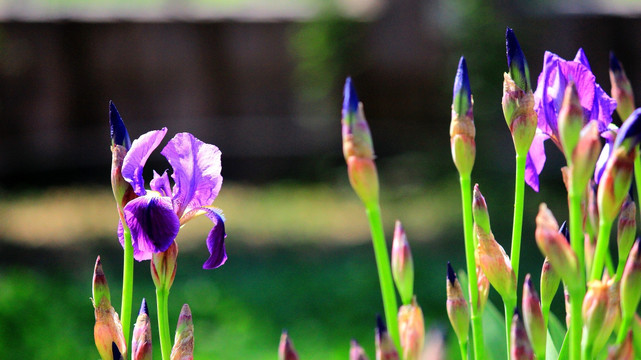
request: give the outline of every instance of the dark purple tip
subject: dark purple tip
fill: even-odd
[[[112,342],[112,350],[113,360],[123,360],[122,355],[119,350],[115,342]]]
[[[631,140],[630,149],[634,147],[641,142],[641,108],[637,108],[624,122],[619,130],[614,144],[613,149],[617,149],[623,142],[627,140]]]
[[[128,151],[131,146],[131,143],[129,135],[122,119],[120,115],[112,101],[109,101],[109,108],[110,132],[112,141],[112,145],[119,145],[124,146]]]
[[[620,63],[618,59],[615,55],[613,51],[609,51],[609,66],[611,71],[616,73],[622,71],[622,68]]]
[[[353,113],[357,112],[359,100],[352,82],[351,77],[347,77],[344,88],[344,92],[343,111],[345,113]]]
[[[513,315],[517,317],[517,319],[520,319],[521,317],[520,311],[519,311],[518,307],[515,307],[514,310]]]
[[[143,298],[139,312],[139,315],[142,315],[143,313],[147,315],[149,315],[148,306],[145,298]]]
[[[458,66],[453,89],[453,101],[454,109],[457,113],[462,114],[466,113],[471,106],[471,91],[469,79],[468,71],[465,58],[461,56]]]
[[[559,233],[563,235],[569,243],[571,241],[570,239],[570,235],[568,226],[567,225],[567,221],[564,221],[560,227],[559,229]]]
[[[381,336],[388,331],[383,320],[380,314],[377,314],[376,321],[376,332],[378,336]]]
[[[448,281],[453,285],[456,280],[456,275],[449,261],[447,263],[447,275]]]
[[[530,273],[529,275],[528,273],[525,279],[525,284],[528,288],[532,289],[533,285],[532,284]]]
[[[506,30],[506,53],[509,72],[512,79],[519,87],[525,91],[530,90],[529,72],[527,63],[525,57],[513,30],[509,26]]]

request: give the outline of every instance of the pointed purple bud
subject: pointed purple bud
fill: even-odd
[[[139,312],[139,316],[140,315],[144,314],[149,315],[149,312],[147,303],[145,298],[143,298]]]
[[[625,145],[626,149],[629,151],[635,147],[641,140],[641,108],[634,111],[624,122],[618,132],[614,145],[614,150],[621,146]]]
[[[343,112],[343,116],[345,116],[349,113],[356,113],[358,109],[359,100],[353,84],[351,77],[347,77],[344,87],[344,98],[342,110]]]
[[[458,66],[453,89],[453,97],[452,108],[458,115],[465,115],[472,109],[472,94],[469,80],[468,71],[465,58],[461,56]]]
[[[193,360],[194,337],[194,329],[191,311],[188,304],[184,304],[181,310],[178,321],[174,340],[174,344],[172,348],[170,360]]]
[[[412,300],[414,280],[414,266],[410,248],[405,231],[400,221],[398,219],[395,224],[395,228],[392,247],[391,262],[392,273],[395,284],[404,305],[408,305]]]
[[[611,92],[612,96],[617,102],[617,112],[622,120],[627,118],[633,112],[635,107],[634,96],[631,84],[621,64],[613,52],[610,52],[610,69],[609,73],[611,85]]]
[[[615,73],[622,71],[622,67],[618,59],[612,50],[609,53],[609,69]]]
[[[514,312],[510,334],[511,338],[510,346],[511,345],[510,351],[511,355],[510,359],[519,360],[534,360],[534,354],[525,328],[518,309],[515,309]]]
[[[297,353],[295,350],[286,330],[283,330],[280,340],[278,354],[278,360],[298,360],[299,358]]]
[[[376,348],[376,360],[399,360],[399,356],[395,346],[380,315],[377,315],[377,322],[375,342]]]
[[[151,325],[146,300],[143,298],[140,310],[134,327],[132,341],[132,346],[131,350],[132,354],[132,360],[152,360],[152,336]]]
[[[112,145],[118,145],[122,146],[127,150],[129,150],[131,146],[131,141],[129,135],[122,119],[120,115],[112,101],[110,101],[109,104],[110,131],[112,143]]]
[[[508,27],[506,30],[506,52],[509,71],[509,75],[519,88],[526,92],[531,89],[531,84],[527,62],[517,39],[512,29]]]
[[[369,360],[364,350],[358,343],[356,340],[352,339],[350,345],[350,351],[349,360]]]
[[[460,284],[450,263],[448,261],[447,270],[446,293],[447,294],[446,307],[448,316],[451,324],[459,340],[459,343],[464,343],[468,341],[470,316],[469,315],[469,308]]]

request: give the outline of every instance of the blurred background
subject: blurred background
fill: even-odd
[[[0,359],[98,359],[92,336],[91,276],[96,256],[101,255],[117,311],[120,303],[122,251],[116,237],[117,216],[109,179],[110,166],[108,100],[114,100],[133,139],[148,130],[169,127],[169,136],[185,130],[222,149],[224,185],[215,203],[226,215],[228,263],[213,272],[200,269],[207,256],[204,240],[211,224],[205,219],[189,223],[179,234],[179,268],[169,301],[171,328],[183,303],[190,303],[195,321],[196,359],[275,359],[281,329],[287,329],[303,359],[346,359],[351,338],[358,340],[373,358],[375,315],[383,311],[365,211],[349,187],[341,151],[340,110],[345,76],[352,76],[370,123],[381,180],[383,217],[390,242],[395,218],[402,220],[412,246],[416,270],[416,292],[429,328],[443,332],[447,344],[454,341],[445,313],[445,261],[463,269],[464,259],[458,178],[451,161],[448,136],[452,85],[459,57],[466,56],[475,103],[477,159],[473,177],[487,198],[495,237],[508,249],[511,232],[514,159],[513,145],[501,112],[502,74],[506,70],[504,33],[507,25],[515,30],[529,63],[533,82],[538,77],[545,49],[571,60],[583,46],[599,83],[609,93],[608,52],[613,49],[623,64],[637,94],[641,93],[640,3],[628,0],[605,1],[361,0],[95,0],[1,0],[0,5]],[[521,278],[530,271],[537,280],[543,260],[534,242],[534,218],[540,201],[546,201],[560,221],[568,215],[559,168],[565,164],[560,153],[550,145],[540,193],[527,188]],[[136,264],[134,303],[145,297],[154,305],[154,291],[147,262]],[[145,170],[169,168],[158,152],[152,156]],[[559,315],[563,307],[560,295],[554,304]]]

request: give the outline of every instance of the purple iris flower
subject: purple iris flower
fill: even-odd
[[[146,161],[165,136],[167,128],[145,133],[133,142],[123,161],[122,174],[125,180],[131,184],[138,197],[128,202],[124,209],[125,221],[131,232],[135,259],[139,261],[151,259],[152,253],[165,252],[174,241],[181,226],[196,216],[205,215],[214,223],[206,241],[210,256],[203,266],[206,270],[216,268],[224,264],[227,259],[224,242],[225,237],[224,220],[220,211],[211,206],[222,186],[221,165],[221,152],[216,146],[204,143],[188,133],[179,133],[172,138],[161,152],[173,169],[173,187],[166,170],[161,176],[155,172],[149,184],[150,190],[146,190],[142,173]],[[122,222],[118,230],[121,245],[124,243]]]
[[[537,131],[527,157],[526,166],[525,181],[537,192],[539,188],[539,175],[543,168],[546,159],[543,142],[549,138],[561,149],[557,119],[562,103],[567,84],[571,81],[575,82],[581,105],[583,109],[585,122],[598,121],[598,128],[601,133],[605,132],[612,120],[611,116],[616,107],[616,101],[607,95],[603,89],[597,83],[583,50],[579,49],[573,61],[567,61],[552,53],[545,51],[543,69],[539,76],[536,90],[534,94],[535,102],[534,108],[538,116]]]

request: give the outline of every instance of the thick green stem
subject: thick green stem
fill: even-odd
[[[460,176],[460,181],[462,200],[462,205],[464,225],[464,234],[466,261],[467,271],[468,277],[469,299],[471,314],[473,343],[474,359],[480,360],[485,359],[482,323],[478,300],[478,290],[475,258],[474,254],[475,250],[473,234],[472,201],[471,183],[470,176]]]
[[[171,343],[169,327],[168,312],[168,300],[169,290],[162,288],[156,288],[157,313],[158,321],[159,334],[161,349],[162,360],[169,360],[171,352]]]
[[[590,281],[597,280],[601,279],[602,272],[604,267],[605,259],[608,254],[609,241],[612,224],[612,222],[605,221],[602,219],[600,219],[599,230],[595,252],[591,272]]]
[[[526,160],[526,156],[516,155],[516,162],[515,190],[514,203],[513,229],[512,233],[511,258],[511,264],[518,284],[518,279],[520,256],[523,217],[524,197],[524,186],[525,184],[524,179]]]
[[[390,260],[385,239],[379,204],[375,203],[366,205],[366,211],[370,226],[377,267],[383,302],[386,321],[389,333],[397,348],[400,349],[400,341],[397,318],[398,307],[392,276],[390,264]]]
[[[467,341],[459,341],[459,346],[461,357],[462,360],[466,360],[468,359],[467,346]]]
[[[570,242],[573,250],[577,256],[579,268],[580,278],[576,280],[579,281],[579,286],[585,287],[585,262],[584,247],[583,218],[581,206],[581,199],[582,197],[580,192],[571,190],[568,195],[569,199],[569,220]]]
[[[511,332],[512,322],[516,305],[516,294],[514,294],[514,299],[503,299],[504,304],[505,324],[505,328],[507,351],[507,358],[510,359],[511,349]]]
[[[621,323],[617,336],[616,343],[619,344],[623,343],[626,338],[631,324],[634,316],[634,314],[631,315],[633,316],[629,316],[629,314],[624,314],[626,315],[621,322]]]
[[[575,290],[570,291],[571,320],[570,327],[570,360],[581,360],[581,350],[582,328],[583,324],[582,313],[582,304],[585,293],[585,289],[577,285]]]
[[[125,342],[129,348],[132,300],[133,288],[133,271],[134,273],[133,264],[133,250],[131,234],[129,229],[123,222],[124,248],[123,271],[122,298],[120,315],[125,341]]]

